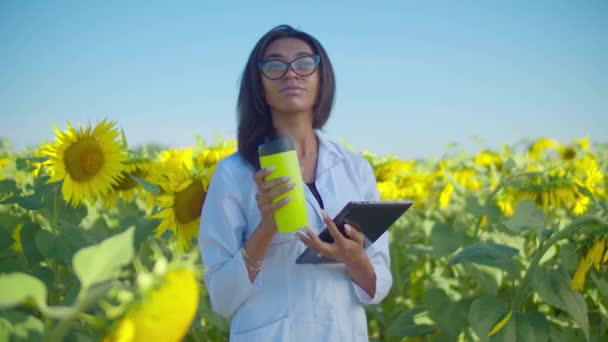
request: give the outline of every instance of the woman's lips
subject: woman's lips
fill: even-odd
[[[283,94],[292,95],[296,95],[305,92],[305,89],[304,89],[300,87],[289,87],[282,89],[280,92]]]

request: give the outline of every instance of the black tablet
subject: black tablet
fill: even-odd
[[[412,202],[408,201],[354,201],[346,204],[334,219],[337,227],[344,235],[344,224],[347,223],[364,234],[366,238],[365,249],[374,242],[407,210],[411,207]],[[300,264],[319,263],[335,263],[338,261],[322,256],[318,256],[314,250],[308,248],[297,258],[296,263]],[[320,240],[330,243],[333,243],[333,238],[326,227],[319,235]]]

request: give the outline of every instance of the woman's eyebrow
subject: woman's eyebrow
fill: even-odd
[[[285,56],[280,53],[273,53],[265,57],[265,59],[278,58],[284,58]],[[312,55],[314,53],[307,51],[301,51],[296,54],[296,57],[304,56],[308,55]]]

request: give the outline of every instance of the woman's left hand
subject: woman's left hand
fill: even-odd
[[[345,232],[348,237],[345,237],[338,229],[333,221],[328,215],[324,213],[323,218],[329,232],[334,239],[334,243],[328,243],[323,241],[312,231],[307,227],[302,228],[298,234],[300,240],[309,247],[314,250],[319,254],[336,260],[343,263],[348,266],[353,266],[360,262],[369,262],[364,246],[365,242],[365,238],[363,234],[348,224],[345,224]]]

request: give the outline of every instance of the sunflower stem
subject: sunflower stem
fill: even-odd
[[[511,305],[511,310],[520,311],[524,301],[528,294],[528,289],[527,291],[528,284],[532,275],[536,270],[542,257],[549,249],[552,246],[561,240],[569,237],[580,229],[592,224],[597,225],[608,226],[608,222],[605,221],[598,217],[592,216],[585,216],[571,222],[568,226],[552,235],[549,239],[544,241],[539,245],[539,249],[531,263],[520,285],[517,289]]]
[[[79,293],[77,298],[75,310],[71,314],[60,321],[50,335],[49,341],[53,342],[57,341],[58,342],[63,341],[75,319],[79,318],[82,314],[86,315],[85,311],[92,305],[96,303],[100,299],[113,287],[114,283],[111,281],[107,281],[94,286],[91,288],[83,288]]]
[[[57,226],[57,222],[59,215],[59,207],[60,187],[56,187],[55,190],[54,202],[53,207],[53,213],[51,223],[51,228],[54,232],[58,232],[59,228]]]

